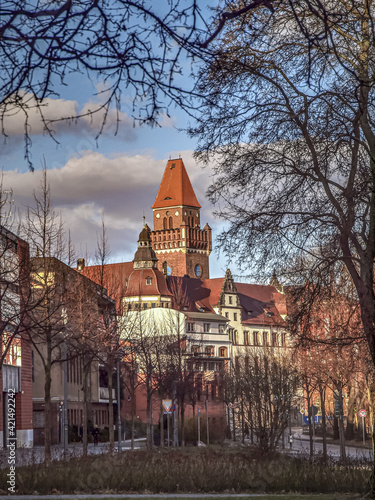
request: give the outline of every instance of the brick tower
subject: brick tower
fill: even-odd
[[[205,279],[209,278],[209,258],[212,248],[212,240],[211,229],[207,223],[203,229],[200,228],[200,205],[195,194],[182,159],[174,159],[168,161],[155,201],[152,206],[154,217],[154,230],[151,234],[153,248],[158,259],[158,268],[167,275],[195,277]]]

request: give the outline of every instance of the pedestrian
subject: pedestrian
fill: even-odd
[[[99,430],[96,424],[92,431],[94,443],[94,445],[97,445],[98,443]]]

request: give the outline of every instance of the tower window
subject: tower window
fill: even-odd
[[[171,216],[169,218],[169,229],[173,229],[173,220]]]
[[[163,229],[167,229],[167,219],[165,216],[163,219]]]
[[[152,283],[152,278],[148,276],[147,278],[146,276],[146,285],[151,285]]]

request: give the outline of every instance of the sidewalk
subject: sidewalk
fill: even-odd
[[[22,466],[40,463],[44,462],[44,446],[35,446],[32,448],[18,448],[16,451],[16,466]],[[98,446],[91,443],[88,444],[88,455],[96,455],[109,452],[109,442],[105,443],[98,443]],[[83,452],[83,448],[81,443],[72,443],[68,445],[68,458],[72,458],[82,456]],[[57,461],[64,459],[64,450],[62,445],[54,445],[51,449],[52,460]],[[4,468],[8,467],[8,462],[7,462],[9,454],[7,449],[0,449],[0,468]],[[139,438],[134,440],[135,444],[135,449],[140,449],[144,447],[145,443],[145,438]],[[121,442],[122,451],[129,451],[131,448],[131,440],[129,439]],[[115,442],[115,452],[118,452],[118,442]]]

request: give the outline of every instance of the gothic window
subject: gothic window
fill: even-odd
[[[165,216],[163,219],[163,229],[167,229],[167,219]]]
[[[169,218],[169,229],[173,229],[173,220],[171,216]]]

